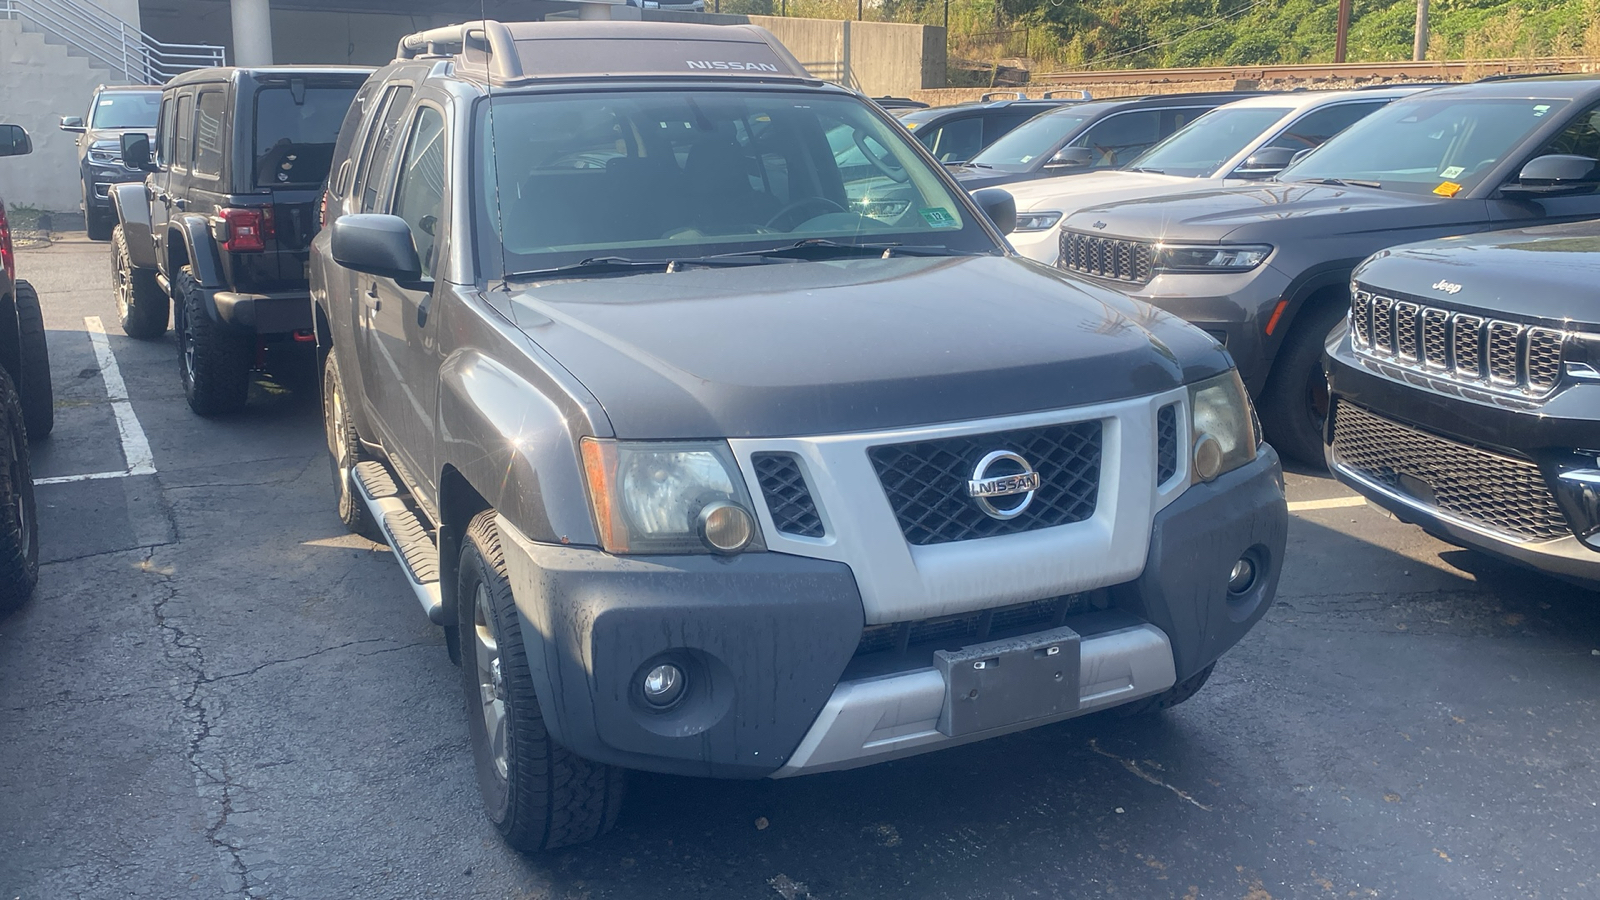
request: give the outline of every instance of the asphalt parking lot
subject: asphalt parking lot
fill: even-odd
[[[716,782],[638,774],[617,831],[591,845],[530,859],[506,850],[479,812],[458,676],[385,549],[344,533],[335,515],[314,379],[258,383],[246,414],[212,422],[192,416],[181,397],[173,341],[133,342],[116,327],[106,245],[70,241],[20,255],[21,272],[41,290],[50,338],[59,425],[34,448],[44,566],[33,602],[0,623],[0,898],[750,898],[1417,898],[1600,897],[1600,596],[1439,543],[1365,505],[1328,479],[1292,473],[1290,559],[1275,608],[1219,666],[1210,686],[1182,708],[1147,720],[1091,718],[864,770],[777,782]]]

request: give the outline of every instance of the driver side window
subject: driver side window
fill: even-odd
[[[1125,165],[1159,139],[1161,111],[1157,110],[1142,110],[1113,115],[1092,126],[1069,146],[1087,147],[1095,152],[1092,168],[1107,168]]]
[[[1600,160],[1600,107],[1592,107],[1574,118],[1570,124],[1534,156],[1558,154],[1578,155]]]
[[[397,188],[391,212],[404,220],[410,228],[421,262],[421,273],[424,278],[432,278],[435,266],[435,252],[441,223],[445,170],[444,122],[441,114],[435,108],[423,106],[419,110],[411,130],[404,159],[397,178]]]

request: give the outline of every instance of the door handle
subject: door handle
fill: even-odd
[[[370,283],[365,293],[368,299],[371,300],[371,309],[375,312],[381,308],[381,300],[378,293],[376,282]]]
[[[182,198],[177,198],[172,201],[173,206],[182,212],[188,208],[188,204],[186,200]]]

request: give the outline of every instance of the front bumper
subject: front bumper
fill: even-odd
[[[85,213],[109,214],[113,211],[109,194],[111,187],[117,184],[142,181],[146,173],[119,165],[113,166],[87,165],[81,168],[84,209]]]
[[[740,778],[790,775],[854,767],[1028,728],[1156,694],[1209,665],[1261,618],[1275,593],[1285,544],[1287,516],[1277,456],[1265,445],[1255,461],[1208,484],[1197,484],[1156,514],[1143,574],[1109,590],[1110,608],[1066,618],[1064,624],[1081,635],[1077,709],[954,737],[940,728],[947,689],[929,644],[909,647],[886,672],[851,674],[866,620],[854,576],[844,563],[769,552],[724,559],[705,557],[618,558],[595,550],[533,543],[500,519],[507,564],[545,722],[556,739],[582,757],[632,768],[679,774]],[[707,686],[666,715],[644,705],[636,683],[649,666],[676,659]],[[1257,580],[1240,595],[1227,591],[1228,573],[1243,555],[1257,564]]]
[[[1412,493],[1422,488],[1399,478],[1387,478],[1345,460],[1334,446],[1335,423],[1331,417],[1324,440],[1328,464],[1336,478],[1382,508],[1440,538],[1595,589],[1600,589],[1600,384],[1569,384],[1541,402],[1474,401],[1453,393],[1450,384],[1434,385],[1426,375],[1356,357],[1346,336],[1331,349],[1326,364],[1334,406],[1351,405],[1437,438],[1515,459],[1531,460],[1572,533],[1547,539],[1517,534]]]

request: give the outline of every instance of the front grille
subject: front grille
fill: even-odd
[[[1169,404],[1158,410],[1157,423],[1157,485],[1164,484],[1176,474],[1178,461],[1177,404]]]
[[[797,459],[793,455],[785,453],[754,453],[751,459],[774,525],[779,532],[808,537],[820,538],[826,533],[823,524]]]
[[[1068,270],[1098,277],[1138,284],[1147,283],[1153,276],[1153,247],[1148,243],[1110,238],[1063,230],[1060,241],[1060,265]]]
[[[952,616],[867,626],[858,645],[857,656],[888,651],[903,652],[909,647],[931,644],[944,645],[944,649],[953,649],[995,638],[1024,634],[1060,626],[1067,616],[1090,611],[1092,604],[1092,594],[1081,593]]]
[[[1412,368],[1420,368],[1437,377],[1498,391],[1542,396],[1557,387],[1562,369],[1565,335],[1560,331],[1453,311],[1357,290],[1352,295],[1350,318],[1353,344],[1359,353]]]
[[[868,453],[907,541],[914,545],[928,545],[1015,533],[1083,521],[1093,516],[1098,501],[1102,446],[1102,424],[1099,420],[869,448]],[[997,449],[1018,453],[1040,474],[1040,485],[1025,510],[1012,519],[995,519],[984,512],[967,490],[979,461]]]
[[[1548,540],[1572,534],[1561,511],[1535,463],[1465,445],[1398,423],[1342,401],[1334,409],[1333,450],[1336,461],[1379,483],[1395,488],[1429,505],[1504,533],[1536,540]]]

